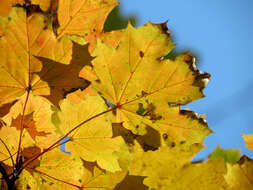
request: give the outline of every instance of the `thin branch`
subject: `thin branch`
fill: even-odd
[[[8,152],[10,156],[12,163],[13,171],[15,166],[13,158],[10,151],[8,147],[2,139],[0,137],[0,140],[3,144]]]
[[[2,160],[0,160],[0,162],[3,162],[9,159],[10,158],[11,158],[10,155],[9,157]],[[15,153],[11,155],[12,156],[13,156],[18,153],[16,151]]]
[[[29,168],[29,169],[33,170],[33,171],[46,176],[60,182],[62,182],[69,185],[79,188],[81,188],[81,186],[76,185],[63,180],[57,178],[49,175],[43,172],[39,171],[35,169]]]
[[[35,169],[31,168],[28,169],[34,170],[33,171],[46,176],[60,182],[62,182],[69,185],[76,187],[80,189],[87,189],[100,188],[107,189],[109,188],[103,187],[85,187],[76,185],[72,183],[67,182],[63,180],[57,178],[49,175],[45,173]],[[87,184],[86,182],[86,185],[92,181],[95,179],[90,180]],[[101,174],[95,177],[95,178],[100,176]]]
[[[30,90],[28,87],[27,94],[25,101],[23,110],[22,115],[20,126],[21,127],[20,132],[19,141],[17,155],[16,159],[16,163],[19,163],[20,155],[19,155],[21,150],[21,146],[22,136],[24,128],[24,124],[22,123],[24,123],[24,119],[25,111],[28,100],[29,94],[30,94]]]

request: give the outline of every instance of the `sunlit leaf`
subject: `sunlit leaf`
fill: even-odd
[[[218,158],[223,158],[225,162],[237,162],[240,158],[241,157],[240,154],[240,150],[232,149],[223,149],[219,146],[208,156],[209,160],[214,160]]]
[[[245,156],[244,156],[236,163],[227,163],[227,168],[228,170],[226,176],[225,174],[225,178],[227,182],[231,187],[234,190],[249,190],[253,189],[253,182],[252,184],[253,178],[253,161],[247,157]]]
[[[84,170],[84,174],[83,179],[82,186],[85,190],[86,188],[88,189],[90,188],[96,190],[105,189],[112,190],[125,176],[127,172],[123,171],[124,172],[116,172],[112,173],[99,168],[96,164],[84,161],[83,164],[85,169]]]
[[[200,144],[196,144],[192,145],[190,149],[186,149],[181,146],[169,147],[161,147],[155,151],[149,151],[145,152],[139,147],[135,145],[133,152],[133,159],[130,166],[130,175],[147,176],[147,178],[145,178],[143,183],[146,185],[156,189],[160,189],[170,183],[171,178],[185,165],[190,164],[192,157],[204,147]],[[164,184],[161,187],[160,184]]]
[[[101,93],[103,97],[117,107],[116,122],[123,122],[123,126],[132,131],[133,133],[142,135],[146,133],[146,125],[151,126],[162,133],[166,133],[172,140],[178,142],[185,141],[190,144],[203,142],[203,139],[211,132],[204,120],[196,114],[191,112],[180,110],[178,105],[183,105],[200,98],[204,96],[202,92],[206,82],[210,76],[206,73],[201,75],[193,66],[192,57],[189,53],[181,54],[174,60],[162,60],[162,57],[170,52],[174,46],[167,31],[165,24],[157,25],[149,23],[135,30],[130,24],[127,29],[122,32],[120,39],[117,47],[113,47],[101,42],[100,41],[92,54],[97,57],[92,61],[93,68],[98,80],[92,81],[92,85]]]
[[[3,126],[0,130],[0,140],[1,138],[0,147],[0,161],[9,166],[12,166],[12,162],[11,157],[12,157],[14,161],[16,159],[18,147],[20,131],[14,127],[7,126]],[[24,138],[24,141],[23,139],[21,147],[23,150],[26,146],[27,147],[35,145],[34,141],[33,140],[27,132],[24,132],[22,138]]]
[[[77,104],[73,104],[67,98],[63,101],[60,107],[61,110],[58,114],[60,122],[59,127],[64,135],[65,134],[76,126],[80,125],[78,129],[74,133],[70,135],[71,141],[66,144],[66,150],[71,152],[73,154],[78,155],[83,159],[90,162],[97,161],[98,165],[102,168],[107,170],[113,172],[121,170],[118,160],[122,154],[127,153],[128,149],[124,141],[121,137],[112,138],[112,130],[111,123],[108,116],[104,113],[102,117],[96,116],[97,115],[108,110],[102,98],[98,96],[91,96],[87,94],[84,99],[84,100]],[[89,119],[95,117],[95,118],[91,120]],[[85,120],[87,122],[82,124]]]
[[[28,133],[30,137],[28,138],[32,138],[35,142],[37,146],[42,148],[46,148],[51,144],[56,141],[59,137],[56,133],[56,129],[52,122],[51,121],[51,115],[53,112],[51,108],[52,104],[46,99],[42,97],[36,96],[35,96],[31,94],[28,100],[26,105],[26,109],[24,113],[24,128]],[[20,129],[20,125],[22,118],[21,114],[24,106],[26,97],[24,95],[20,100],[15,103],[10,110],[10,111],[3,119],[4,122],[13,127],[16,127],[19,131]],[[47,139],[46,141],[44,140]]]
[[[249,135],[243,135],[244,140],[246,144],[246,147],[250,149],[252,152],[253,150],[253,134]]]
[[[89,41],[97,35],[99,35],[102,31],[105,20],[110,11],[118,4],[115,0],[75,0],[77,1],[71,0],[59,0],[58,17],[60,27],[58,29],[58,35],[61,36],[65,34],[75,35],[82,36],[86,36],[87,40]]]
[[[231,189],[226,181],[225,182],[224,176],[226,173],[226,167],[223,160],[221,159],[215,159],[217,160],[200,163],[192,164],[191,164],[184,167],[179,170],[178,171],[176,175],[172,176],[173,177],[168,176],[168,178],[173,178],[167,181],[168,183],[164,182],[164,187],[160,189],[162,190],[173,189],[185,189],[194,190],[198,189],[213,190],[213,189],[220,190],[231,190]]]
[[[88,85],[78,77],[79,72],[82,68],[89,60],[88,51],[83,47],[78,45],[72,46],[72,42],[68,40],[69,45],[65,44],[64,40],[58,41],[55,38],[52,30],[46,29],[47,33],[41,28],[44,24],[43,20],[44,18],[42,14],[34,14],[27,18],[25,11],[21,8],[14,8],[10,14],[11,19],[6,25],[4,36],[0,40],[1,55],[0,68],[0,96],[0,105],[14,100],[21,96],[30,90],[36,95],[46,95],[53,103],[57,103],[71,88],[82,88]],[[70,64],[70,66],[54,62],[44,58],[40,58],[37,56],[44,56],[53,59],[57,61]],[[76,50],[72,56],[72,48]],[[55,41],[51,41],[54,37]],[[57,52],[55,55],[53,51]]]
[[[81,181],[83,174],[83,168],[82,161],[78,158],[73,155],[66,154],[55,149],[42,156],[39,163],[39,166],[35,167],[29,167],[26,169],[30,172],[23,172],[20,178],[16,183],[22,187],[24,184],[30,186],[31,189],[47,189],[51,190],[56,189],[71,189],[76,190],[81,185]],[[27,178],[29,181],[27,182]]]

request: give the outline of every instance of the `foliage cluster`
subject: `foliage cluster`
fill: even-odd
[[[167,56],[174,47],[166,23],[158,24],[149,23],[136,29],[129,23],[125,29],[108,32],[103,31],[105,20],[112,9],[119,4],[114,0],[1,0],[0,17],[0,169],[0,189],[35,190],[79,189],[138,190],[249,190],[253,189],[253,161],[245,156],[240,157],[236,151],[218,149],[210,156],[209,161],[191,162],[192,158],[203,148],[203,141],[211,132],[203,116],[188,110],[180,109],[180,106],[204,97],[203,91],[211,76],[196,69],[194,57],[188,52],[173,56]],[[253,135],[245,135],[244,138],[249,148],[253,150]],[[62,144],[66,144],[66,150],[72,153],[66,154],[58,149]],[[61,142],[67,137],[67,141]]]

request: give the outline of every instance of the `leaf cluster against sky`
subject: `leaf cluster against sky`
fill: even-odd
[[[204,97],[203,91],[210,77],[209,73],[202,73],[196,69],[194,57],[188,52],[179,55],[172,59],[165,59],[175,45],[171,42],[170,33],[165,23],[161,24],[148,23],[138,28],[134,27],[129,23],[126,29],[103,33],[103,26],[107,16],[118,3],[114,0],[57,0],[45,1],[35,0],[26,2],[7,1],[3,5],[0,20],[0,114],[1,118],[0,133],[1,188],[30,189],[113,189],[117,190],[132,189],[144,190],[193,189],[211,189],[246,190],[253,189],[252,160],[244,156],[240,158],[234,156],[235,152],[217,150],[207,162],[191,163],[193,156],[204,148],[203,141],[211,132],[203,116],[188,110],[181,110],[180,106]],[[68,154],[59,151],[59,147],[67,136],[66,149],[72,153]],[[252,136],[244,136],[247,146],[252,149]]]

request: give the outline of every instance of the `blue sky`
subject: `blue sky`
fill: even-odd
[[[168,21],[168,27],[172,33],[173,40],[177,45],[177,50],[184,51],[189,50],[197,55],[197,60],[199,69],[210,73],[212,77],[210,82],[205,91],[206,98],[197,101],[185,106],[201,114],[207,114],[206,118],[210,127],[215,133],[208,136],[205,140],[205,144],[207,148],[200,152],[195,159],[199,159],[206,158],[209,153],[218,145],[224,148],[241,148],[241,153],[253,158],[253,152],[246,148],[241,135],[253,133],[253,58],[253,0],[247,0],[242,1],[236,0],[214,0],[210,1],[196,0],[178,0],[174,1],[166,0],[120,0],[120,9],[123,15],[136,15],[138,22],[136,23],[140,26],[150,21],[157,23]]]

